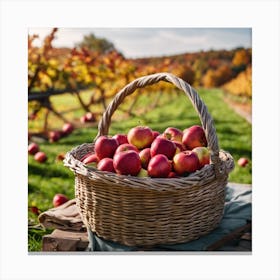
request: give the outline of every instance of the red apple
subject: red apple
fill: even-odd
[[[117,174],[124,175],[128,175],[137,176],[141,169],[141,161],[139,155],[136,151],[128,150],[130,151],[125,151],[118,153],[115,154],[113,160],[114,167],[116,171]]]
[[[87,112],[85,116],[87,122],[94,122],[96,120],[94,114],[91,112]]]
[[[28,147],[28,153],[32,155],[37,154],[35,153],[39,152],[39,148],[38,144],[37,144],[33,142],[29,144]]]
[[[166,128],[163,134],[166,138],[173,141],[182,142],[183,133],[180,129],[173,127],[169,127],[167,128]]]
[[[207,142],[206,138],[205,133],[202,127],[197,125],[195,125],[193,126],[188,128],[183,131],[183,135],[182,142],[188,150],[191,150],[196,147],[200,147],[204,146],[207,147]]]
[[[62,128],[62,131],[63,135],[67,135],[73,132],[74,128],[74,126],[70,123],[65,123]]]
[[[42,163],[46,161],[47,159],[47,157],[45,153],[43,152],[38,152],[34,155],[34,159],[39,162]]]
[[[121,152],[131,150],[138,152],[140,151],[133,145],[128,143],[124,143],[124,144],[119,145],[115,152],[115,154]]]
[[[162,154],[158,154],[151,158],[151,159],[149,162],[147,170],[150,177],[167,178],[170,172],[172,167],[170,162],[166,156]]]
[[[160,136],[159,136],[152,142],[151,147],[151,156],[153,157],[158,154],[162,154],[166,156],[167,156],[168,159],[172,159],[176,151],[176,146],[172,141]]]
[[[239,166],[244,167],[249,163],[249,160],[246,158],[242,157],[240,158],[239,158],[238,162],[237,162]]]
[[[65,158],[65,154],[63,153],[59,153],[56,157],[56,161],[58,162],[59,161],[63,161]]]
[[[93,163],[98,163],[98,158],[96,154],[92,153],[90,153],[83,157],[81,161],[85,164],[88,164],[86,165]]]
[[[179,176],[173,171],[172,171],[168,174],[167,178],[176,178]]]
[[[61,137],[62,133],[61,132],[56,130],[57,131],[50,131],[48,137],[49,135],[49,141],[53,143],[53,142],[57,142]]]
[[[210,163],[210,153],[207,147],[197,147],[192,150],[192,151],[196,153],[198,157],[200,165],[200,169],[201,168],[205,165]]]
[[[149,147],[154,139],[153,133],[152,129],[146,126],[138,126],[129,130],[128,134],[127,135],[128,141],[129,143],[134,145],[135,146],[139,149],[143,149],[144,148]]]
[[[184,147],[183,143],[177,141],[173,141],[173,142],[176,146],[176,150],[175,154],[177,154],[178,153],[186,150],[185,145]]]
[[[158,137],[160,134],[160,132],[156,131],[153,130],[152,133],[153,131],[153,135],[154,139]]]
[[[30,206],[32,207],[29,207],[30,211],[33,213],[38,216],[40,213],[40,209],[39,211],[38,207],[34,206]]]
[[[80,122],[84,124],[85,123],[87,122],[87,119],[85,115],[84,115],[80,117]]]
[[[111,158],[104,158],[100,160],[97,165],[97,169],[102,171],[106,171],[115,173],[115,170],[113,164],[113,159]]]
[[[142,168],[147,169],[148,165],[149,162],[151,158],[151,154],[150,150],[151,150],[150,148],[146,148],[142,150],[139,153],[140,158],[141,162]]]
[[[63,204],[69,200],[68,197],[63,194],[56,194],[53,198],[53,206],[56,207],[57,207]]]
[[[181,152],[175,155],[173,159],[173,167],[175,172],[179,175],[186,175],[199,169],[200,167],[199,159],[198,158],[196,153],[192,151],[183,151],[185,152]]]
[[[128,143],[127,135],[123,134],[117,134],[112,137],[112,138],[116,139],[118,141],[119,145],[123,144]]]
[[[118,144],[117,140],[112,138],[108,136],[100,136],[95,142],[95,152],[99,160],[100,160],[107,157],[112,158],[113,158],[115,152],[119,144]]]

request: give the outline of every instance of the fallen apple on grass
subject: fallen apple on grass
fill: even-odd
[[[63,194],[55,194],[55,196],[53,198],[53,206],[56,207],[57,207],[63,204],[69,200],[67,196]]]
[[[243,157],[239,158],[237,163],[238,163],[239,166],[244,167],[249,163],[249,160],[247,158]]]
[[[73,124],[69,123],[65,123],[62,128],[62,134],[65,136],[71,134],[73,132],[74,128]]]
[[[34,159],[38,162],[42,163],[46,161],[47,159],[47,157],[45,153],[41,151],[37,152],[34,156]]]
[[[29,144],[28,147],[28,153],[32,155],[35,155],[38,151],[39,153],[39,145],[36,143],[33,142]]]

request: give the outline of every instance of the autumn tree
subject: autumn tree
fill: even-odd
[[[101,53],[107,53],[112,51],[115,50],[113,43],[104,38],[100,38],[96,37],[93,33],[88,34],[90,35],[85,35],[80,43],[77,44],[77,47],[81,48],[85,48],[91,51],[93,51]]]

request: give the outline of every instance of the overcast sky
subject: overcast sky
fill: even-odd
[[[178,54],[188,52],[193,52],[202,50],[217,49],[231,49],[237,47],[252,47],[251,28],[59,28],[53,44],[56,47],[74,47],[74,45],[82,40],[83,36],[93,33],[95,36],[105,38],[113,43],[116,48],[120,51],[128,58],[156,56]],[[40,40],[35,40],[35,44],[40,45],[43,38],[50,33],[51,28],[29,28],[29,34],[39,34]]]

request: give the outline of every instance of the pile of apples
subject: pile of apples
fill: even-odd
[[[127,134],[117,134],[113,136],[101,136],[96,139],[95,144],[94,151],[87,154],[80,159],[83,163],[102,171],[113,172],[120,175],[128,175],[141,177],[164,178],[174,178],[182,176],[186,176],[195,171],[210,163],[210,153],[207,147],[207,142],[204,131],[201,126],[195,125],[183,130],[173,127],[169,127],[161,134],[147,126],[137,126],[130,129]]]

